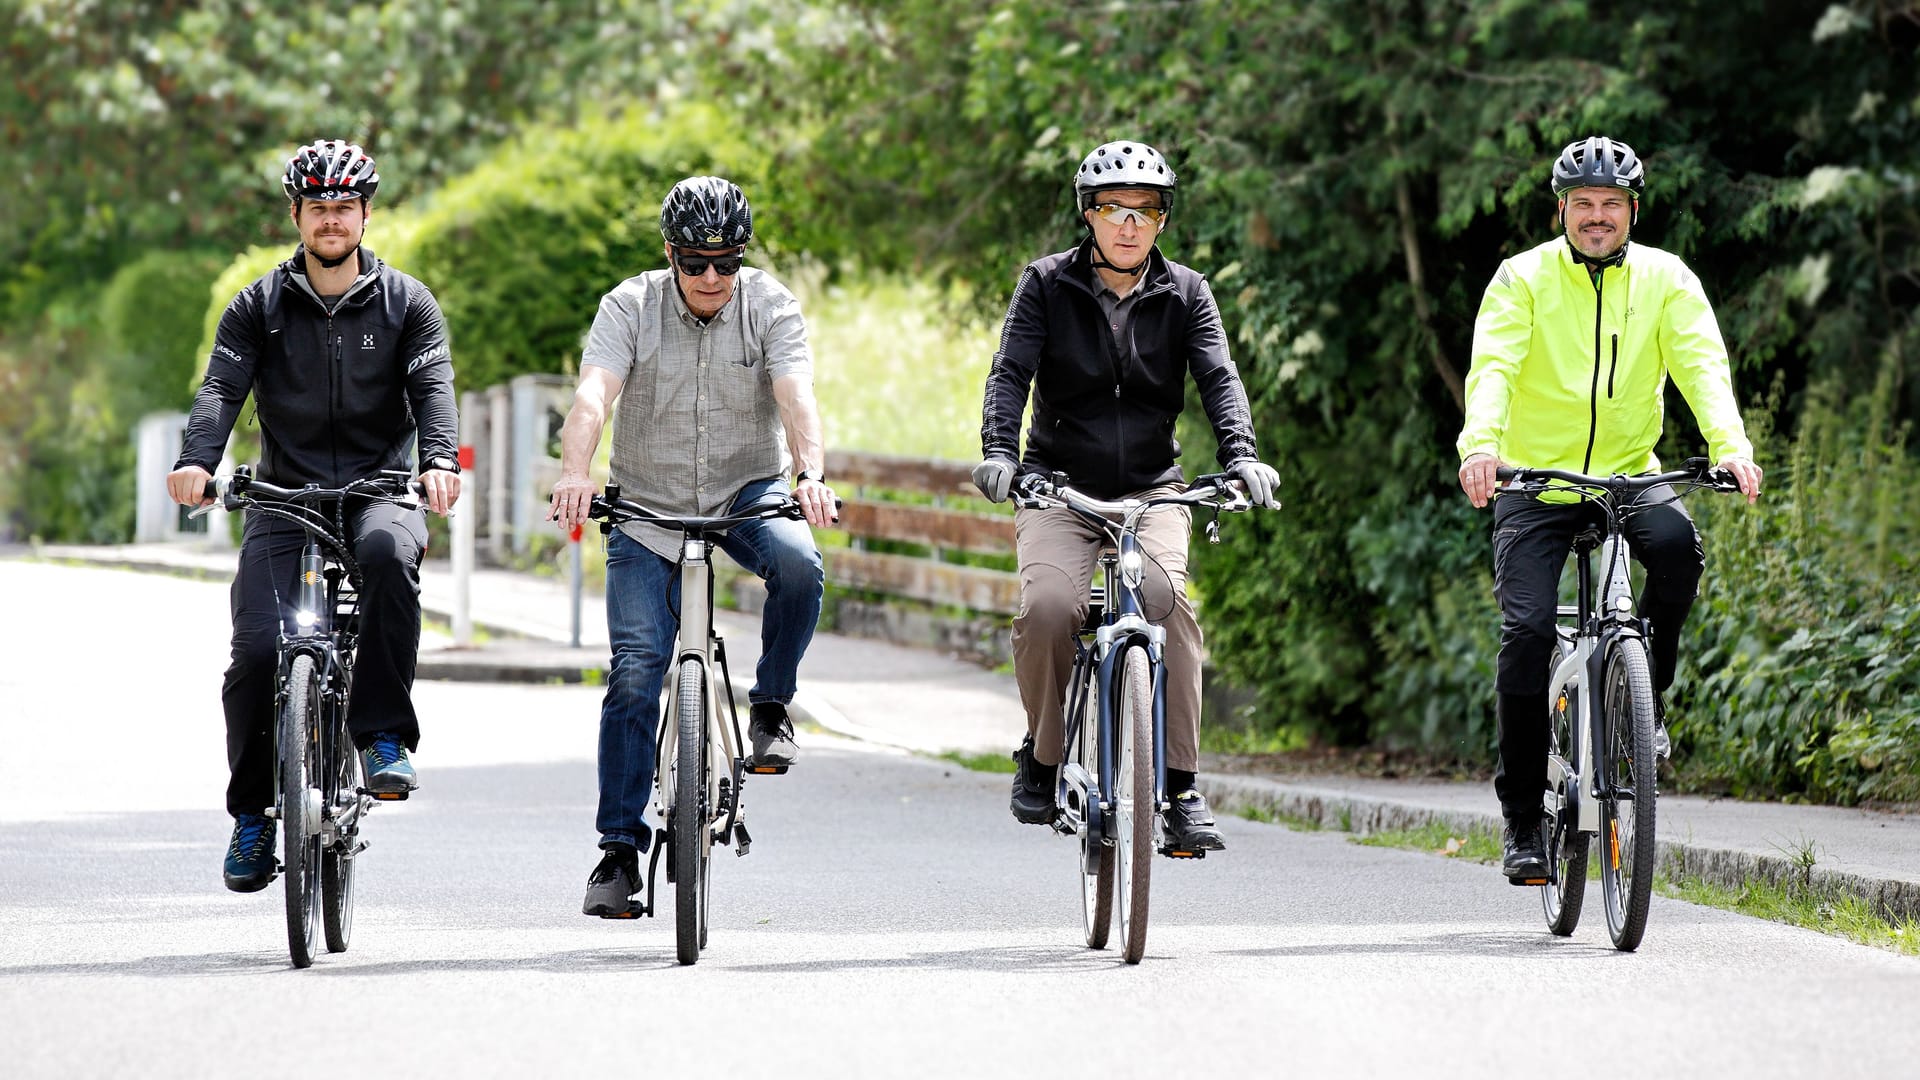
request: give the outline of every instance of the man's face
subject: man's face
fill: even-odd
[[[342,257],[360,243],[370,212],[363,198],[329,201],[299,199],[291,210],[302,243],[307,251],[324,260],[334,260]]]
[[[744,251],[743,247],[708,249],[677,248],[669,244],[665,248],[684,298],[690,311],[699,318],[711,318],[729,302],[736,284],[740,258]],[[702,272],[689,274],[686,268],[691,265]],[[720,273],[721,268],[732,269],[732,273]]]
[[[1567,192],[1560,202],[1563,219],[1569,237],[1579,250],[1589,258],[1604,259],[1616,253],[1627,240],[1633,216],[1633,200],[1630,193],[1622,189],[1596,186],[1579,188]]]
[[[1109,262],[1121,269],[1130,270],[1146,259],[1164,225],[1164,217],[1159,224],[1142,222],[1137,214],[1102,215],[1101,208],[1105,206],[1157,210],[1163,206],[1163,197],[1160,192],[1148,189],[1119,189],[1095,194],[1095,207],[1083,211],[1083,216],[1090,226],[1101,251]],[[1110,215],[1127,219],[1121,224],[1107,219]]]

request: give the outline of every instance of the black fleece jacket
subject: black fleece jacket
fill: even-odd
[[[1219,444],[1220,465],[1257,456],[1249,406],[1228,346],[1218,309],[1204,277],[1152,250],[1130,323],[1137,363],[1118,355],[1096,294],[1100,286],[1090,263],[1091,240],[1074,249],[1042,258],[1025,267],[1011,302],[987,380],[981,432],[984,456],[1021,460],[1023,471],[1063,471],[1075,486],[1099,498],[1114,498],[1181,479],[1174,425],[1184,406],[1187,377],[1192,377]],[[1019,452],[1020,424],[1031,388],[1034,419],[1022,458]]]
[[[444,321],[434,297],[418,280],[385,265],[364,246],[359,252],[359,274],[330,316],[306,277],[303,251],[247,286],[228,304],[219,324],[204,383],[197,393],[176,468],[192,464],[214,471],[245,399],[253,393],[262,432],[261,480],[294,488],[310,483],[333,487],[386,470],[413,470],[409,455],[417,436],[419,462],[456,458],[458,433],[452,366]]]

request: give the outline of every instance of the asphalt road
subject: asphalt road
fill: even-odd
[[[744,860],[718,851],[710,948],[695,968],[674,964],[671,919],[607,922],[577,914],[593,848],[595,689],[422,683],[422,792],[369,818],[352,950],[294,972],[286,962],[280,891],[229,895],[217,876],[230,822],[220,809],[225,770],[217,694],[226,638],[224,586],[119,572],[0,562],[0,1075],[11,1077],[313,1076],[395,1072],[415,1076],[658,1075],[702,1066],[739,1075],[970,1076],[1069,1068],[1125,1076],[1480,1076],[1561,1068],[1650,1076],[1920,1076],[1920,963],[1786,927],[1656,898],[1646,943],[1632,956],[1608,948],[1596,892],[1580,932],[1564,941],[1543,931],[1535,891],[1510,888],[1489,868],[1234,819],[1225,823],[1229,852],[1202,862],[1157,864],[1148,957],[1136,969],[1081,946],[1072,843],[1010,820],[1003,778],[821,735],[802,736],[802,765],[745,789],[755,847]]]

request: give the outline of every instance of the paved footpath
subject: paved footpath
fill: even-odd
[[[1920,919],[1920,814],[1666,795],[1660,799],[1659,834],[1668,868],[1736,887],[1755,876],[1772,880],[1804,879],[1837,893],[1862,896],[1897,914]],[[1009,752],[1025,731],[1013,677],[926,650],[821,632],[816,636],[802,667],[795,713],[832,732],[915,751]],[[424,635],[419,677],[489,681],[603,681],[608,657],[603,600],[596,593],[585,596],[580,648],[569,648],[571,616],[567,586],[562,579],[495,569],[476,570],[470,592],[473,622],[484,631],[481,644],[458,650],[441,634]],[[1419,826],[1437,820],[1458,828],[1498,826],[1497,808],[1489,784],[1231,773],[1215,769],[1201,785],[1218,810],[1232,813],[1253,807],[1360,832]],[[0,549],[0,557],[37,557],[229,579],[235,554],[180,545],[124,545]],[[717,614],[737,688],[750,686],[759,644],[758,617],[723,611]],[[449,620],[454,604],[454,582],[445,561],[433,560],[422,569],[422,606],[431,618]],[[1816,861],[1809,872],[1799,856],[1810,846]]]

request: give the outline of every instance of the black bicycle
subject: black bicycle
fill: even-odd
[[[711,845],[732,843],[737,857],[747,855],[751,841],[745,825],[742,791],[746,774],[785,774],[787,765],[757,765],[747,759],[722,636],[713,622],[712,548],[730,528],[752,521],[784,517],[804,521],[804,510],[789,496],[770,499],[733,514],[709,517],[675,517],[622,499],[617,484],[591,500],[589,516],[600,522],[603,535],[624,522],[640,522],[682,534],[679,574],[681,607],[670,675],[667,713],[675,723],[659,725],[656,737],[656,809],[664,826],[656,829],[647,872],[646,899],[606,918],[631,918],[656,915],[655,877],[663,849],[668,851],[668,881],[675,886],[677,959],[683,965],[694,964],[707,943]]]
[[[1562,470],[1500,467],[1503,497],[1530,497],[1549,491],[1567,492],[1602,509],[1605,525],[1585,528],[1573,539],[1578,591],[1575,604],[1558,607],[1557,652],[1549,682],[1548,763],[1542,829],[1549,857],[1547,877],[1516,882],[1541,887],[1545,919],[1554,935],[1571,936],[1581,916],[1593,843],[1598,842],[1602,895],[1612,944],[1622,952],[1636,949],[1644,934],[1656,861],[1657,759],[1665,752],[1657,743],[1655,693],[1647,657],[1648,624],[1634,612],[1623,526],[1634,514],[1663,503],[1641,501],[1648,489],[1670,484],[1679,498],[1700,490],[1739,491],[1732,476],[1695,457],[1674,471],[1637,476],[1596,477]],[[1598,548],[1603,569],[1596,586],[1589,557]]]
[[[308,532],[292,597],[280,601],[277,577],[274,591],[283,615],[277,649],[274,804],[268,814],[281,822],[283,836],[283,873],[289,949],[295,968],[309,967],[316,953],[316,923],[322,928],[328,952],[347,950],[353,921],[355,859],[368,845],[360,835],[361,821],[376,801],[405,800],[406,792],[371,792],[365,787],[362,762],[345,723],[357,640],[361,572],[347,537],[346,509],[349,499],[410,503],[419,488],[407,472],[390,471],[336,488],[285,489],[260,481],[243,465],[230,476],[210,480],[205,493],[229,511],[243,510],[290,522]]]
[[[1099,500],[1068,487],[1063,476],[1026,475],[1015,487],[1014,502],[1022,508],[1061,506],[1072,509],[1105,531],[1111,542],[1100,554],[1100,584],[1092,589],[1087,618],[1075,637],[1075,662],[1065,714],[1065,757],[1057,779],[1055,831],[1080,837],[1080,879],[1086,945],[1097,950],[1106,946],[1116,906],[1124,961],[1136,965],[1143,956],[1147,933],[1152,854],[1204,859],[1204,850],[1182,850],[1164,842],[1162,815],[1166,809],[1164,629],[1145,618],[1142,585],[1149,559],[1137,540],[1139,527],[1152,508],[1178,505],[1213,509],[1205,530],[1211,543],[1218,543],[1218,518],[1221,511],[1244,511],[1252,505],[1224,473],[1199,477],[1184,492],[1145,499]]]

